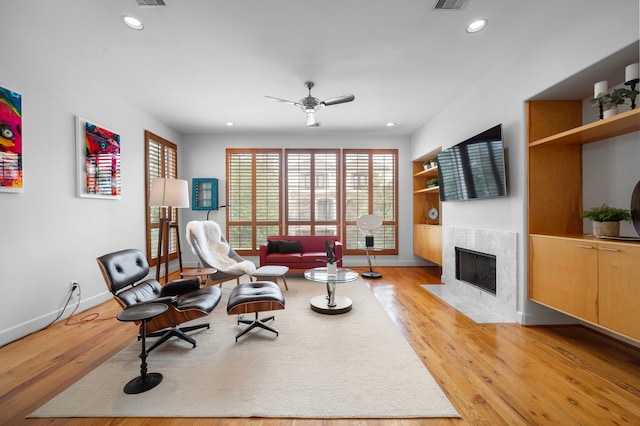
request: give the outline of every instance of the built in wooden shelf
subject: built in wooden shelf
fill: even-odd
[[[532,147],[545,144],[558,144],[581,145],[590,143],[634,132],[640,130],[640,108],[636,108],[596,122],[591,123],[531,142],[528,147]]]

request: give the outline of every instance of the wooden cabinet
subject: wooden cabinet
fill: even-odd
[[[582,180],[584,171],[582,165],[582,145],[592,143],[606,144],[613,137],[640,131],[640,109],[631,110],[597,122],[581,125],[582,101],[529,101],[527,105],[527,128],[529,263],[528,298],[550,307],[640,341],[640,280],[632,274],[640,259],[640,244],[604,241],[583,235],[582,200]]]
[[[583,320],[640,341],[640,281],[636,270],[640,257],[640,245],[629,243],[606,242],[592,238],[576,238],[530,235],[529,297],[533,300]]]
[[[414,236],[413,240],[414,254],[437,264],[442,264],[442,234],[440,224],[440,214],[441,206],[439,196],[439,186],[428,183],[438,178],[438,166],[425,169],[423,164],[425,160],[433,159],[441,149],[439,148],[412,162],[413,172],[413,212]]]
[[[414,232],[413,236],[414,246],[414,254],[440,265],[442,264],[442,228],[438,225],[414,224]]]
[[[586,320],[593,323],[598,323],[598,283],[597,250],[593,245],[580,239],[570,239],[541,236],[530,236],[529,297],[533,300],[566,313]]]

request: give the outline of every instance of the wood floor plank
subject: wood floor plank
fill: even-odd
[[[113,318],[121,308],[112,300],[74,317],[69,325],[59,322],[46,329],[0,348],[0,425],[136,425],[173,426],[178,425],[255,426],[370,426],[572,424],[640,424],[640,350],[582,326],[526,327],[515,324],[477,324],[422,288],[420,284],[436,284],[440,282],[440,268],[396,267],[379,267],[384,277],[365,281],[461,415],[462,419],[187,419],[162,418],[24,419],[28,414],[134,341],[138,330],[133,324],[119,322]],[[100,315],[95,321],[79,322],[94,312]]]

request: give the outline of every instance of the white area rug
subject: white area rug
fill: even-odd
[[[350,313],[334,316],[318,314],[309,309],[309,299],[326,291],[323,285],[292,277],[287,280],[290,290],[285,293],[287,309],[272,312],[277,317],[271,324],[281,332],[278,337],[267,331],[256,329],[235,342],[235,336],[239,330],[235,316],[226,316],[226,303],[233,283],[224,284],[222,301],[210,317],[211,329],[196,333],[197,346],[194,350],[184,342],[174,339],[154,350],[148,358],[149,372],[161,372],[165,378],[156,388],[138,395],[123,394],[123,387],[129,380],[139,375],[139,342],[134,343],[34,412],[30,417],[249,417],[320,418],[389,418],[458,417],[458,414],[371,291],[362,281],[338,285],[337,293],[352,298],[354,307]]]

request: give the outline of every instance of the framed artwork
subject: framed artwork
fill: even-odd
[[[79,197],[110,199],[119,199],[121,195],[121,152],[120,135],[113,131],[77,115],[76,120],[77,175],[77,189]]]
[[[23,192],[23,153],[21,133],[22,129],[22,95],[0,86],[0,192]]]

